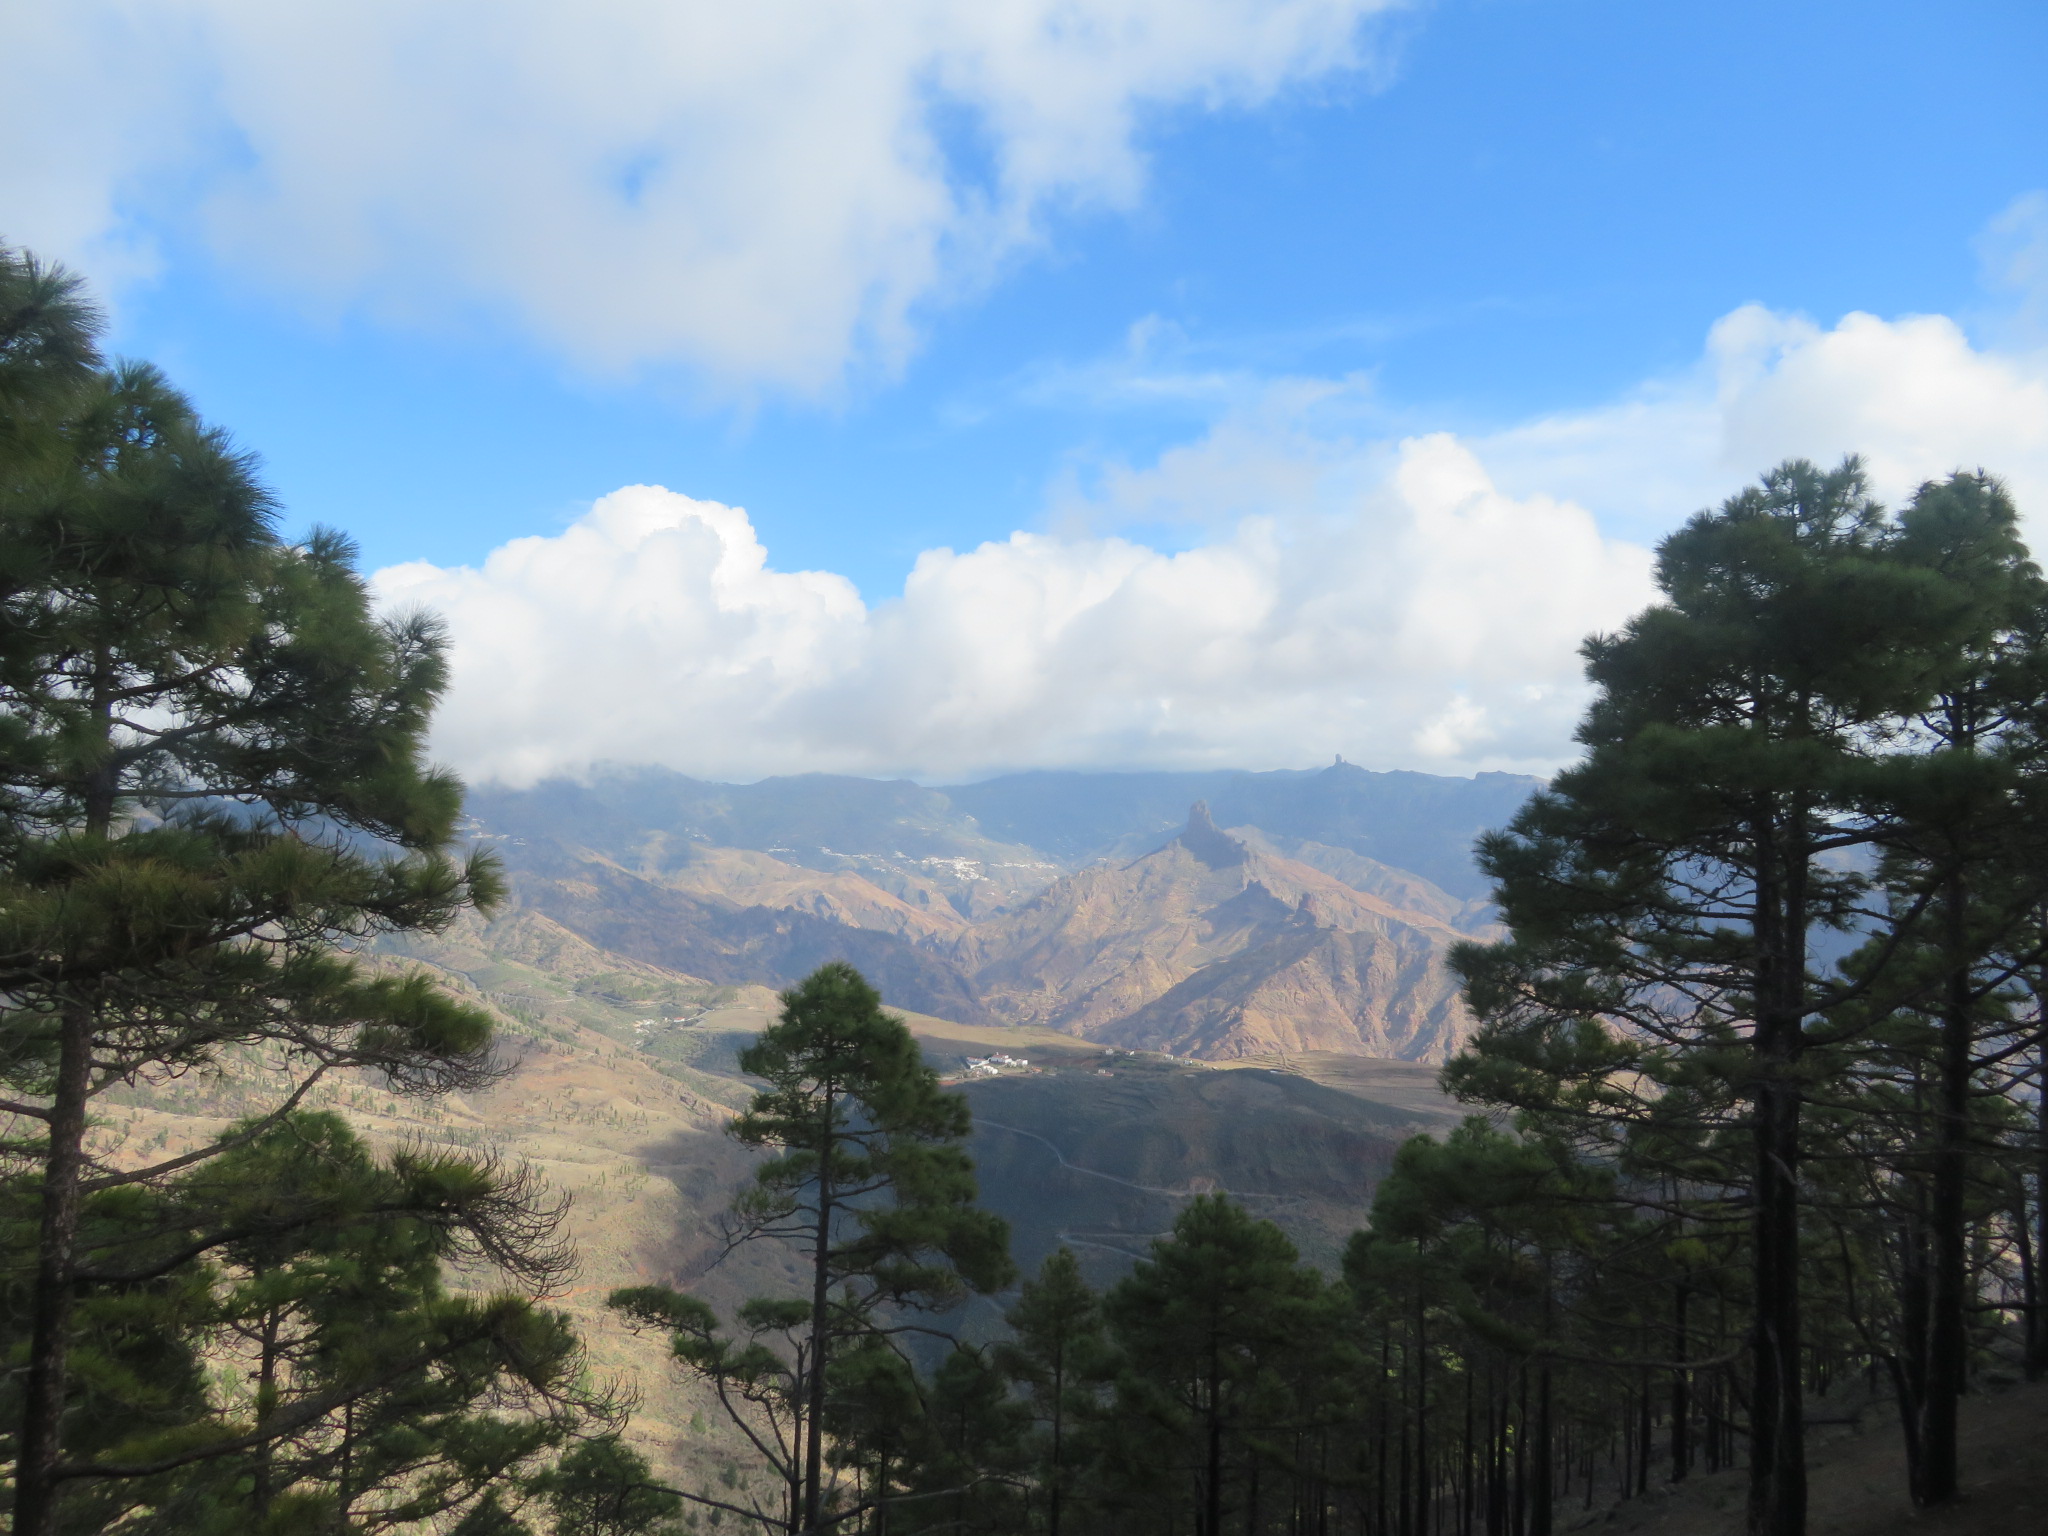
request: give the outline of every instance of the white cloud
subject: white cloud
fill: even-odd
[[[1438,433],[1391,443],[1317,432],[1318,411],[1351,385],[1287,381],[1154,462],[1103,477],[1097,520],[1185,514],[1204,539],[1180,554],[1101,534],[1021,533],[967,552],[927,551],[896,598],[869,608],[840,576],[774,570],[743,512],[647,486],[616,491],[560,537],[515,540],[474,570],[405,565],[379,574],[385,598],[440,608],[456,634],[455,683],[439,724],[438,749],[470,776],[525,781],[606,761],[651,762],[725,779],[804,770],[961,776],[1023,766],[1301,766],[1336,753],[1377,768],[1544,770],[1565,759],[1584,696],[1575,647],[1649,600],[1649,542],[1783,457],[1865,453],[1883,492],[1900,497],[1920,480],[1978,464],[2006,475],[2048,548],[2048,358],[1982,351],[1946,318],[1849,316],[1831,329],[1746,307],[1715,326],[1699,367],[1610,406],[1464,441]]]
[[[513,316],[551,347],[595,368],[680,359],[716,385],[823,390],[851,364],[890,367],[910,348],[921,307],[971,288],[1036,239],[1049,208],[1130,203],[1143,183],[1143,119],[1162,106],[1256,106],[1290,85],[1364,63],[1361,22],[1401,0],[592,0],[308,0],[30,0],[0,9],[0,185],[11,237],[99,265],[123,266],[152,229],[204,242],[241,271],[332,306],[365,300],[390,313],[433,317],[481,305]]]
[[[1976,348],[1955,321],[1937,314],[1889,320],[1853,312],[1828,329],[1751,304],[1715,324],[1702,362],[1684,378],[1659,382],[1608,408],[1546,418],[1477,440],[1474,449],[1508,489],[1540,486],[1593,508],[1614,532],[1652,537],[1695,509],[1716,503],[1772,464],[1796,456],[1831,464],[1849,452],[1862,455],[1879,494],[1898,502],[1926,479],[1980,466],[2002,476],[2033,523],[2035,541],[2048,548],[2048,357]]]
[[[1584,511],[1545,498],[1505,499],[1455,440],[1434,436],[1402,444],[1390,480],[1345,515],[1248,518],[1217,543],[1171,556],[1119,538],[1063,539],[1028,532],[963,553],[935,550],[920,557],[900,598],[869,610],[841,577],[772,570],[743,513],[648,486],[614,492],[562,536],[508,543],[476,570],[409,564],[379,573],[384,600],[440,609],[456,634],[454,688],[440,718],[437,747],[471,776],[522,781],[611,761],[657,762],[716,778],[811,770],[959,775],[1037,764],[1281,765],[1342,751],[1353,760],[1451,770],[1547,764],[1579,707],[1574,648],[1584,628],[1624,617],[1648,592],[1645,552],[1603,540]]]

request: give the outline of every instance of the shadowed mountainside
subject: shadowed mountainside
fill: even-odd
[[[1109,1065],[964,1083],[975,1117],[974,1151],[985,1204],[1011,1222],[1014,1254],[1028,1273],[1061,1243],[1073,1247],[1098,1284],[1114,1278],[1170,1225],[1196,1193],[1224,1192],[1285,1228],[1310,1260],[1332,1270],[1401,1141],[1419,1129],[1442,1129],[1455,1122],[1455,1110],[1428,1084],[1431,1107],[1385,1103],[1277,1067],[1206,1069],[1153,1057],[1123,1056]]]

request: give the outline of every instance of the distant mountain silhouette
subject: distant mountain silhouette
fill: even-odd
[[[1269,834],[1312,840],[1418,874],[1462,900],[1482,899],[1487,891],[1470,854],[1479,833],[1504,825],[1541,781],[1521,775],[1488,772],[1467,780],[1402,771],[1376,772],[1341,762],[1311,771],[1146,773],[1031,772],[943,789],[951,805],[972,815],[982,832],[995,839],[1035,847],[1072,864],[1147,852],[1181,825],[1191,801],[1204,800],[1217,825],[1256,827]]]
[[[1478,833],[1504,825],[1541,781],[1521,775],[1486,773],[1467,780],[1404,771],[1376,772],[1341,762],[1320,770],[1257,772],[1024,772],[946,788],[823,774],[770,778],[748,785],[712,784],[660,769],[616,770],[585,784],[553,780],[524,791],[483,785],[469,795],[472,814],[499,832],[546,835],[615,854],[654,835],[770,852],[807,864],[865,857],[891,859],[961,858],[994,864],[1035,859],[1066,868],[1150,852],[1181,829],[1192,801],[1205,801],[1218,826],[1252,826],[1277,837],[1312,840],[1415,873],[1464,901],[1487,894],[1470,854]]]

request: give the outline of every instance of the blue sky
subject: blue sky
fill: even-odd
[[[959,38],[960,5],[843,12],[851,41],[815,50],[795,36],[819,10],[770,11],[755,35],[692,34],[693,63],[635,0],[581,12],[600,36],[575,77],[545,28],[469,56],[452,86],[434,74],[471,4],[357,8],[352,21],[296,31],[223,0],[140,7],[49,6],[5,52],[41,55],[44,103],[74,113],[119,90],[132,119],[60,157],[16,142],[0,175],[0,230],[79,265],[112,300],[119,349],[156,360],[263,457],[290,517],[352,531],[370,569],[428,561],[405,590],[450,612],[472,693],[532,692],[531,713],[477,717],[449,748],[479,771],[521,776],[622,756],[737,776],[807,766],[949,774],[1052,761],[1133,765],[1327,757],[1456,771],[1557,761],[1575,707],[1570,642],[1643,598],[1641,548],[1664,526],[1763,467],[1741,451],[1881,452],[1933,369],[1958,367],[1997,400],[1897,457],[1894,479],[1980,455],[2032,486],[2048,145],[2048,12],[2035,2],[1716,4],[1541,0],[1080,3],[1107,41],[1072,40],[1055,6],[1005,5],[1022,30]],[[1279,610],[1332,602],[1252,549],[1335,538],[1374,570],[1495,535],[1433,529],[1430,495],[1477,518],[1462,453],[1570,600],[1508,631],[1524,670],[1436,656],[1413,621],[1282,636]],[[745,508],[719,549],[760,541],[767,573],[833,572],[832,593],[727,601],[679,566],[670,576],[717,610],[702,624],[595,638],[576,616],[632,603],[598,589],[700,501]],[[560,687],[488,637],[494,624],[668,655],[652,684],[679,700],[662,729],[561,728]],[[553,615],[524,588],[516,623],[476,570],[508,539],[565,537],[607,492],[645,482],[694,499],[608,535],[617,561],[576,568],[596,589]],[[1242,625],[1191,641],[1175,620],[1087,604],[1046,619],[1046,582],[1143,586],[1139,548],[1200,607],[1201,567],[1251,562],[1268,582]],[[966,582],[936,619],[903,586],[921,554],[1007,540],[1025,530],[1065,575]],[[1213,649],[1201,675],[1155,667],[1060,718],[1093,645],[1143,650]],[[977,615],[1017,642],[944,679],[917,670]],[[1888,366],[1905,392],[1846,415],[1812,393]],[[851,727],[825,696],[914,699],[887,739]],[[752,719],[731,753],[693,746],[736,710]],[[720,649],[739,609],[776,634]],[[699,684],[751,668],[757,703]],[[1841,317],[1861,310],[1888,329],[1844,338]],[[25,85],[0,132],[28,135]],[[862,677],[818,670],[852,645]],[[1913,316],[1945,316],[1944,334],[1898,330]],[[523,756],[475,745],[524,734]]]

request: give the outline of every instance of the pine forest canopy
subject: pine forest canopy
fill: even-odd
[[[1886,511],[1858,468],[1789,463],[1663,542],[1657,605],[1584,647],[1593,688],[1577,761],[1478,845],[1507,936],[1460,945],[1453,960],[1481,1026],[1443,1076],[1478,1112],[1455,1131],[1407,1140],[1329,1273],[1224,1192],[1190,1193],[1127,1274],[1097,1293],[1068,1246],[1019,1284],[1002,1222],[979,1206],[966,1097],[946,1090],[871,982],[842,958],[804,976],[740,1059],[753,1097],[727,1131],[756,1161],[725,1217],[729,1245],[784,1253],[787,1287],[726,1308],[658,1283],[616,1290],[610,1303],[726,1415],[727,1476],[681,1487],[628,1442],[630,1402],[594,1380],[555,1296],[573,1268],[560,1205],[529,1172],[490,1155],[375,1141],[319,1096],[342,1076],[427,1098],[501,1077],[489,1012],[364,949],[367,939],[440,930],[503,896],[495,862],[458,851],[462,788],[423,755],[447,642],[431,616],[378,616],[339,534],[285,540],[252,465],[151,368],[101,358],[98,319],[65,274],[11,251],[0,264],[0,1089],[6,1350],[0,1429],[16,1532],[458,1531],[466,1536],[703,1531],[1024,1536],[1548,1536],[1565,1510],[1741,1466],[1754,1536],[1805,1532],[1808,1398],[1884,1388],[1906,1449],[1901,1497],[1939,1505],[1959,1489],[1959,1399],[2003,1360],[2048,1377],[2048,1107],[2048,591],[1996,479],[1960,472]],[[1117,848],[1184,804],[1185,783],[1134,776],[1096,823],[1078,815],[1068,777],[1039,774],[942,792],[879,785],[945,837]],[[94,1140],[93,1106],[133,1084],[239,1072],[265,1085],[266,1107],[150,1164]],[[1380,798],[1489,826],[1529,789],[1325,775],[1235,775],[1214,788],[1272,818]],[[722,794],[650,778],[646,789],[738,826],[769,792]],[[1204,819],[1180,839],[1249,858]]]
[[[5,1143],[9,1370],[4,1407],[15,1532],[38,1536],[108,1520],[189,1531],[289,1518],[428,1517],[545,1448],[600,1406],[579,1385],[575,1342],[530,1299],[550,1289],[565,1265],[542,1194],[513,1169],[406,1153],[380,1164],[342,1128],[299,1107],[325,1077],[369,1072],[400,1094],[434,1095],[491,1079],[490,1019],[415,977],[366,970],[338,946],[382,933],[432,929],[498,894],[493,865],[452,854],[461,786],[423,760],[425,725],[445,678],[443,635],[429,617],[378,618],[338,534],[284,541],[250,462],[147,365],[103,362],[94,345],[100,321],[63,272],[11,251],[0,256],[0,1068],[16,1129]],[[195,1149],[144,1167],[99,1156],[88,1137],[91,1105],[115,1087],[220,1068],[252,1053],[277,1075],[274,1108]],[[438,1290],[437,1262],[466,1255],[491,1261],[509,1283],[501,1294],[457,1299]],[[255,1351],[254,1399],[208,1385],[206,1360]],[[538,1439],[479,1409],[524,1400]],[[408,1453],[385,1443],[392,1424],[419,1441]]]

